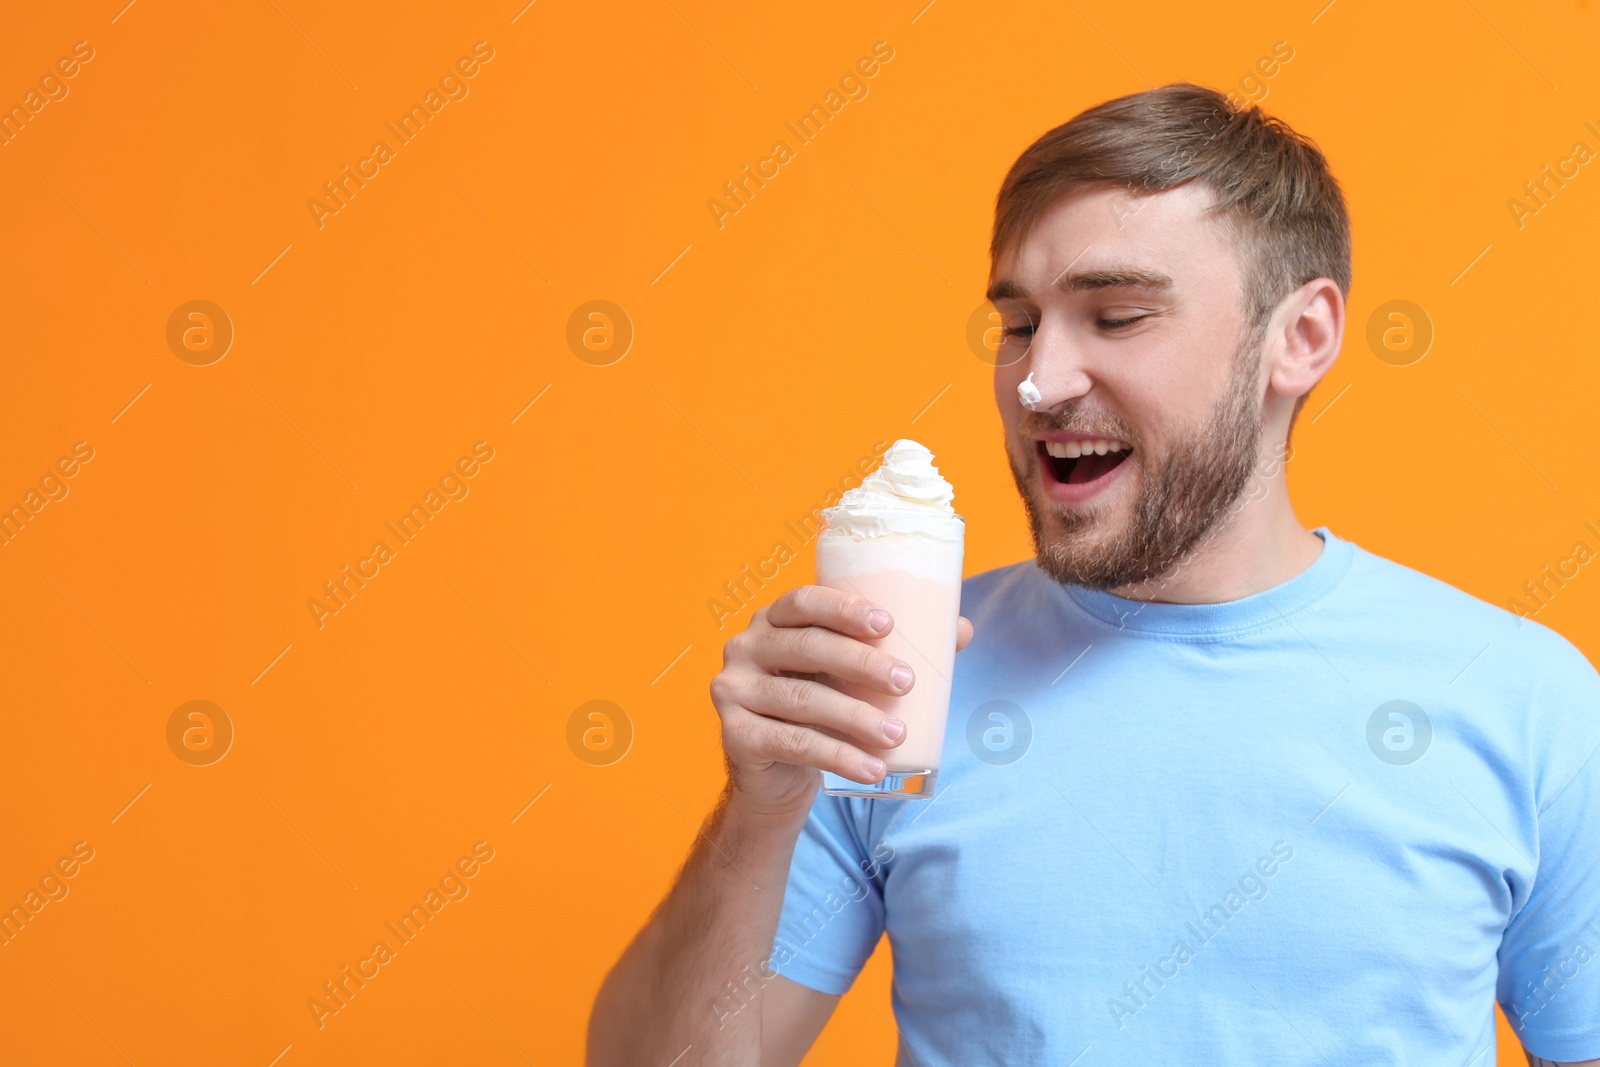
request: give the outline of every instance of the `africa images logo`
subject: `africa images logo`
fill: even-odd
[[[467,81],[479,73],[483,64],[487,64],[495,58],[495,50],[485,40],[474,43],[471,56],[462,56],[437,79],[437,89],[429,88],[420,103],[415,102],[394,122],[385,122],[385,128],[393,135],[394,145],[383,139],[375,141],[368,156],[357,160],[353,168],[348,164],[343,165],[339,176],[322,183],[326,201],[314,197],[307,200],[307,206],[319,231],[325,229],[326,218],[340,213],[368,182],[377,178],[384,167],[398,157],[398,149],[410,144],[450,102],[463,100],[471,93]]]

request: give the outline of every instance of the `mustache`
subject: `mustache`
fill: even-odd
[[[1089,435],[1102,438],[1117,438],[1137,448],[1140,443],[1139,438],[1125,422],[1109,417],[1104,414],[1080,409],[1070,409],[1053,413],[1042,419],[1024,419],[1019,431],[1027,438],[1040,433],[1060,432]]]

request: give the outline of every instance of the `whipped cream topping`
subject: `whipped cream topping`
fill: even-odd
[[[884,453],[880,466],[865,478],[861,485],[845,491],[838,505],[823,510],[822,515],[829,525],[823,536],[836,532],[858,540],[891,533],[918,534],[943,540],[961,540],[965,524],[952,508],[953,488],[933,465],[933,453],[915,440],[899,439]]]
[[[1033,374],[1031,371],[1018,387],[1019,400],[1032,411],[1042,398],[1042,393],[1032,381]]]

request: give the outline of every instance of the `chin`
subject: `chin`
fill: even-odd
[[[1120,509],[1079,510],[1069,519],[1063,519],[1054,506],[1048,505],[1039,522],[1034,526],[1033,539],[1036,560],[1041,569],[1058,583],[1108,590],[1142,580],[1145,576],[1128,567],[1129,522],[1126,516],[1117,513]]]
[[[1147,579],[1133,543],[1133,501],[1138,498],[1137,470],[1123,472],[1128,484],[1117,487],[1121,491],[1091,503],[1067,504],[1048,499],[1040,484],[1040,472],[1033,466],[1018,480],[1028,517],[1036,561],[1041,569],[1058,583],[1109,590]]]

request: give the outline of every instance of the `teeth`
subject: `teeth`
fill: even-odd
[[[1080,456],[1103,456],[1107,453],[1119,453],[1129,446],[1112,438],[1097,438],[1091,442],[1045,442],[1045,451],[1058,459],[1076,459]]]
[[[1131,447],[1117,439],[1096,439],[1080,441],[1054,442],[1046,441],[1045,445],[1048,455],[1057,458],[1076,458],[1089,455],[1104,455],[1109,452],[1116,453],[1127,450]]]

